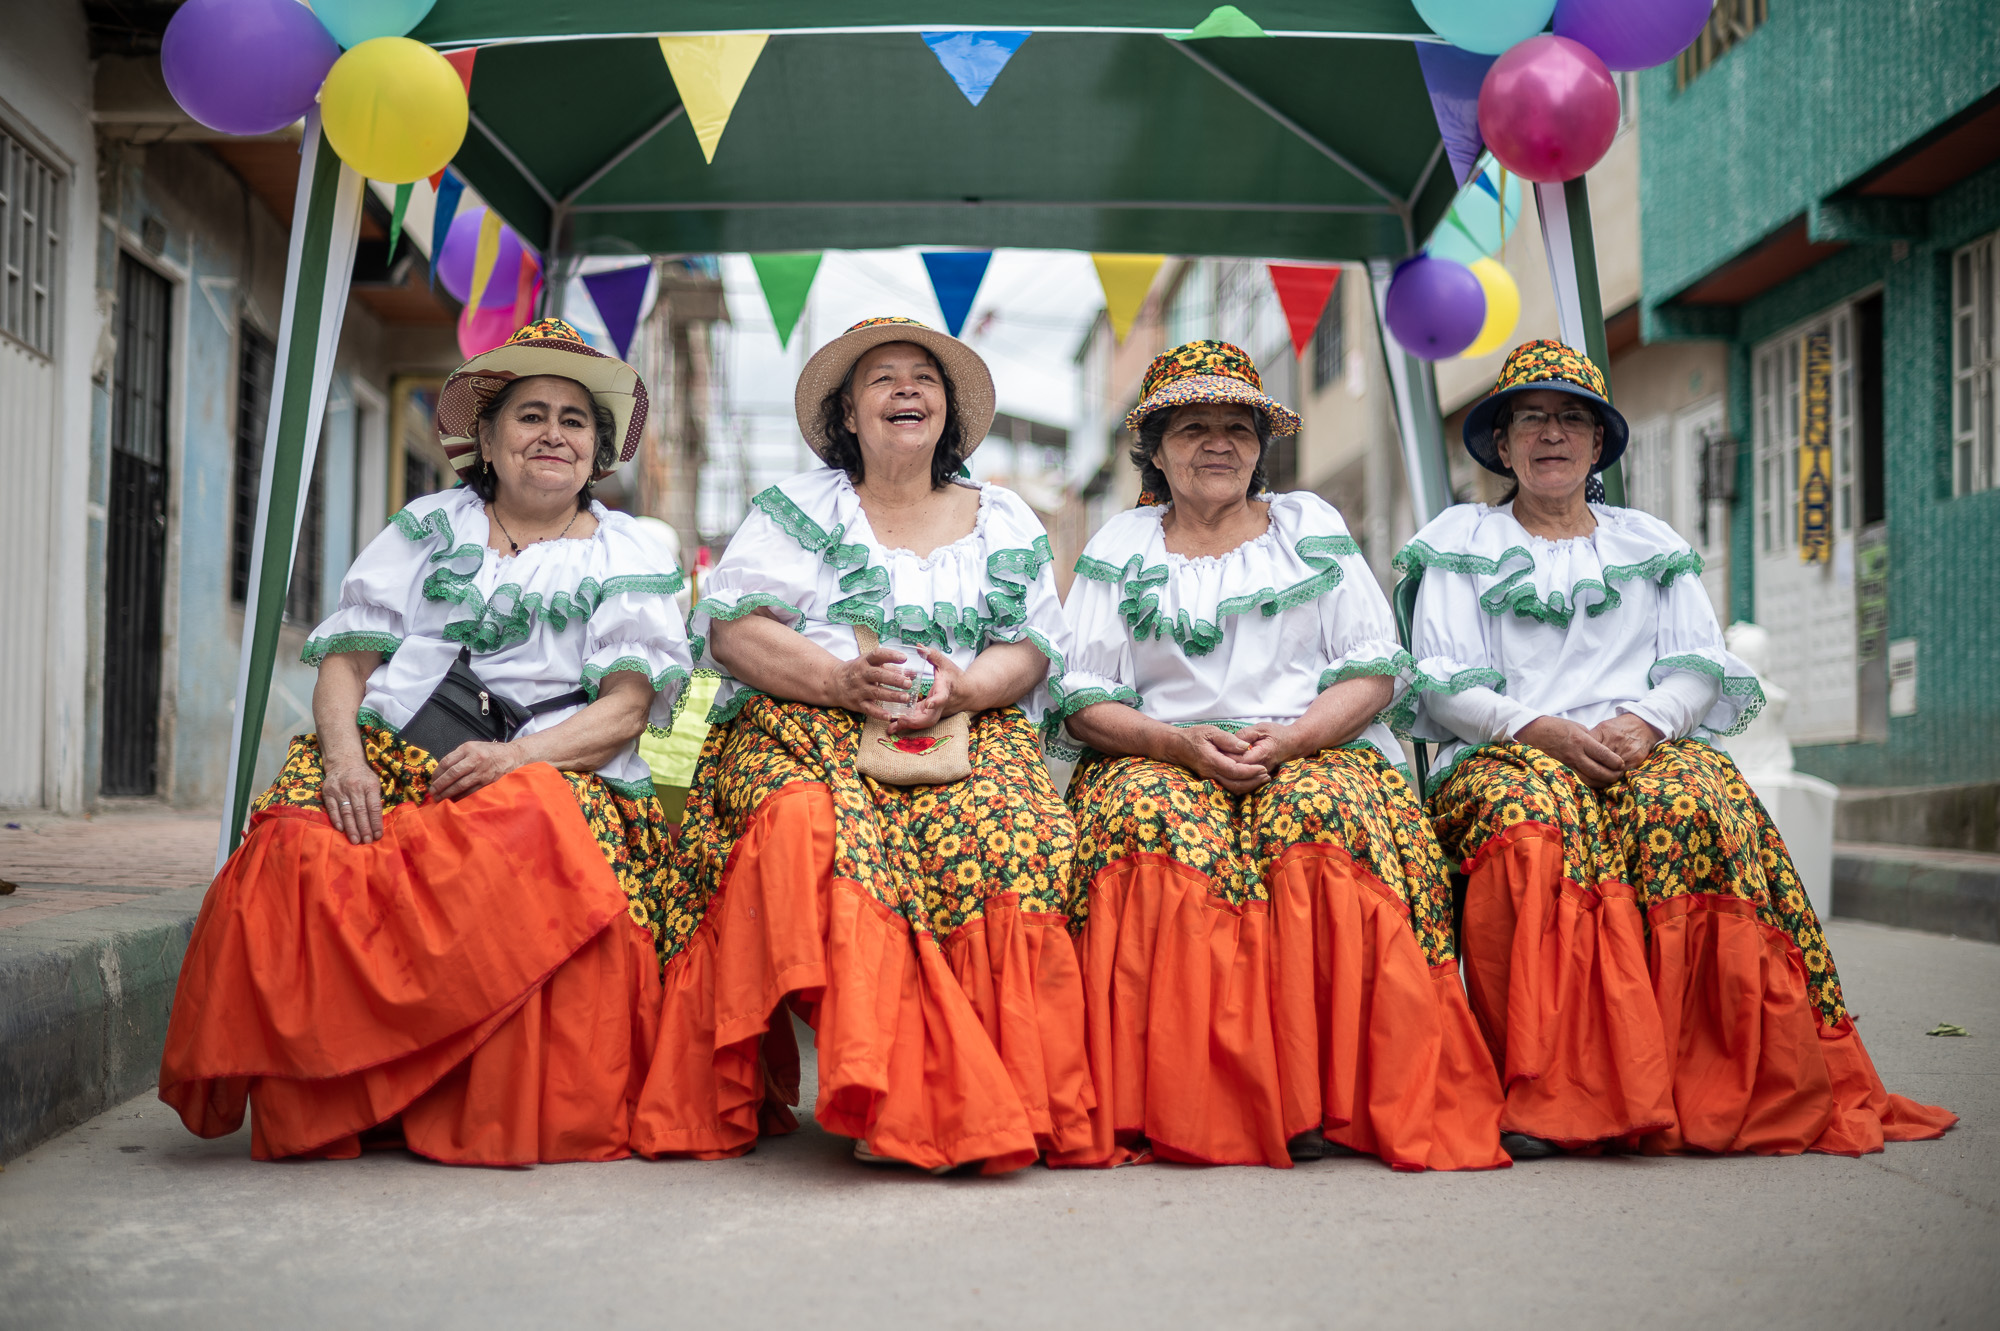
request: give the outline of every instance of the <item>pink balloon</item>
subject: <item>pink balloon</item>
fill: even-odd
[[[1485,76],[1478,99],[1478,120],[1483,140],[1504,167],[1531,182],[1559,182],[1581,176],[1601,159],[1616,135],[1619,116],[1618,90],[1602,59],[1579,43],[1560,36],[1542,35],[1522,41],[1497,58]]]
[[[516,331],[512,298],[510,294],[509,304],[504,308],[470,307],[463,311],[457,325],[458,342],[462,354],[468,359],[500,346]],[[539,282],[535,290],[539,295]]]

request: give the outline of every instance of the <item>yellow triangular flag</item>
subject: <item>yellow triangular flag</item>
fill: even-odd
[[[658,42],[707,163],[712,163],[716,148],[742,89],[768,40],[768,34],[732,34],[728,35],[659,37]]]
[[[1116,339],[1120,344],[1125,340],[1165,259],[1165,255],[1144,255],[1093,253],[1091,257],[1105,296],[1107,313]]]
[[[468,310],[477,311],[496,267],[500,244],[501,221],[496,211],[488,207],[481,220],[475,251],[475,257],[470,290],[466,306]]]

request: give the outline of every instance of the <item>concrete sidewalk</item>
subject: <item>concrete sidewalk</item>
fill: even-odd
[[[1992,1328],[2000,1306],[2000,946],[1840,921],[1828,932],[1873,1056],[1892,1089],[1958,1110],[1964,1121],[1940,1142],[1897,1144],[1870,1158],[1561,1158],[1483,1174],[1396,1175],[1370,1160],[1329,1160],[1287,1171],[1149,1166],[1106,1173],[1029,1170],[997,1181],[867,1169],[851,1161],[846,1142],[811,1127],[735,1161],[554,1166],[522,1171],[449,1169],[392,1151],[349,1162],[260,1165],[249,1161],[247,1135],[201,1143],[155,1100],[141,1097],[37,1149],[0,1172],[0,1327],[768,1327],[1206,1327],[1629,1327]],[[1926,1038],[1939,1021],[1967,1027],[1970,1038]]]
[[[150,804],[136,804],[89,818],[69,819],[34,813],[0,813],[0,877],[16,887],[0,898],[0,1133],[0,1162],[140,1091],[154,1080],[182,955],[213,866],[219,819],[213,814],[183,814]]]

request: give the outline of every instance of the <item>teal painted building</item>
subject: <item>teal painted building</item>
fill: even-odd
[[[1988,0],[1723,0],[1699,54],[1641,76],[1642,336],[1649,342],[1708,339],[1727,347],[1727,433],[1707,445],[1705,498],[1728,533],[1728,619],[1754,619],[1774,634],[1771,676],[1789,695],[1785,718],[1801,768],[1853,788],[1922,786],[2000,780],[2000,277],[2000,5]],[[1815,404],[1822,405],[1829,474],[1824,508],[1801,506],[1802,437],[1814,434]],[[1802,534],[1820,519],[1827,529],[1823,560],[1802,560]]]

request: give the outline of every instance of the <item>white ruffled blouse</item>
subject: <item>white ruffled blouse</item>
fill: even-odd
[[[1438,781],[1470,746],[1515,734],[1523,725],[1546,714],[1591,727],[1620,712],[1636,713],[1671,738],[1737,733],[1764,702],[1753,671],[1725,650],[1721,629],[1699,577],[1703,561],[1665,522],[1639,510],[1590,505],[1598,524],[1589,535],[1558,541],[1535,537],[1514,518],[1511,505],[1465,504],[1447,509],[1416,535],[1395,560],[1406,574],[1421,573],[1412,631],[1417,677],[1413,711],[1404,713],[1416,738],[1444,742],[1433,779]]]
[[[1067,661],[1054,690],[1065,717],[1097,702],[1121,702],[1167,724],[1293,722],[1332,684],[1363,675],[1393,675],[1403,691],[1410,658],[1399,646],[1390,607],[1336,508],[1309,491],[1269,496],[1269,526],[1263,534],[1220,556],[1184,557],[1167,551],[1162,523],[1167,506],[1140,507],[1112,517],[1085,547],[1065,609],[1070,631]],[[1379,718],[1359,737],[1394,763],[1404,762],[1402,748]]]
[[[598,529],[590,538],[538,542],[511,556],[488,548],[489,521],[482,502],[470,489],[456,488],[414,500],[363,550],[343,579],[339,608],[313,631],[302,657],[316,666],[330,653],[373,649],[384,656],[368,681],[360,719],[399,729],[422,706],[464,646],[471,646],[473,671],[496,692],[523,707],[584,687],[594,696],[604,675],[630,671],[646,676],[656,691],[648,721],[666,727],[691,670],[685,630],[673,598],[684,582],[672,560],[636,519],[592,502]],[[633,741],[597,772],[630,793],[650,792],[650,774]],[[581,710],[582,704],[532,717],[520,734],[543,731]]]
[[[883,645],[928,646],[964,668],[989,644],[1029,641],[1059,666],[1064,625],[1050,566],[1052,555],[1047,534],[1033,511],[1014,493],[997,485],[958,481],[981,494],[973,531],[921,558],[908,549],[885,547],[877,540],[850,479],[841,468],[824,467],[793,476],[758,494],[718,565],[703,580],[690,618],[694,659],[724,675],[709,719],[717,725],[733,717],[756,691],[730,677],[709,650],[712,623],[763,610],[844,662],[860,656],[854,625],[871,627]],[[1051,709],[1046,682],[1018,704],[1039,725]]]

